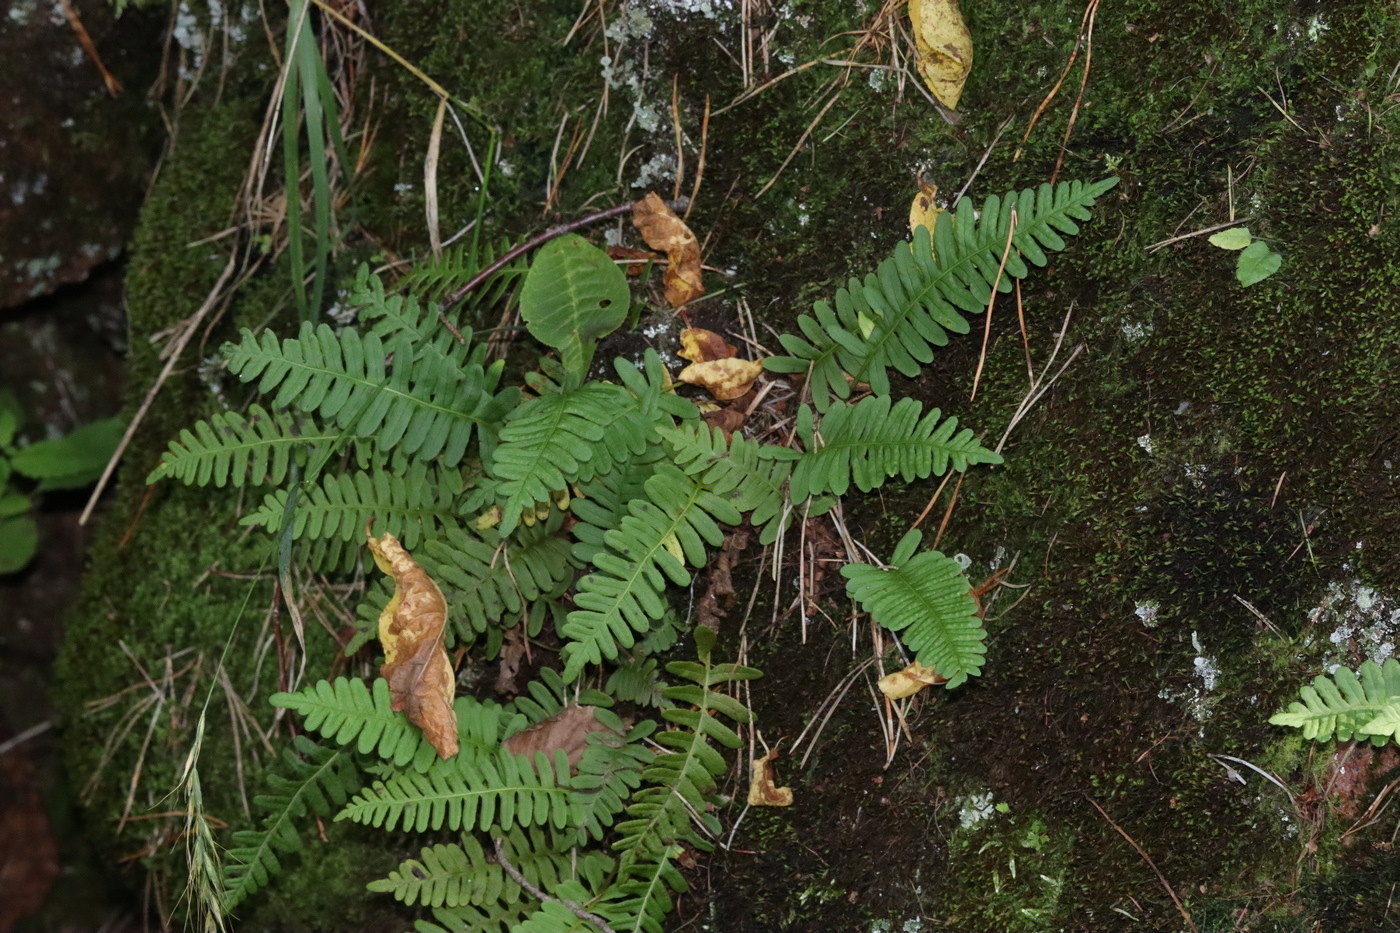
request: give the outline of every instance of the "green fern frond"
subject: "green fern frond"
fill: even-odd
[[[601,840],[623,810],[630,794],[640,786],[644,769],[652,762],[654,755],[645,743],[657,726],[651,720],[645,720],[635,726],[622,738],[621,732],[595,732],[588,736],[585,750],[572,781],[578,842],[583,843],[590,837]]]
[[[406,860],[386,878],[369,882],[368,890],[392,894],[400,902],[431,907],[456,907],[514,903],[522,898],[522,890],[475,836],[463,835],[460,844],[441,844],[422,848],[420,858]],[[517,828],[502,835],[502,849],[509,861],[533,885],[549,892],[562,884],[579,876],[594,884],[604,879],[612,867],[613,859],[598,851],[580,851],[576,860],[571,857],[569,838],[534,827],[524,830]]]
[[[646,449],[647,422],[638,416],[634,399],[623,387],[601,383],[590,383],[570,392],[542,396],[524,403],[512,413],[500,432],[499,442],[487,467],[489,474],[499,482],[497,493],[502,511],[501,534],[509,534],[519,523],[522,512],[549,501],[552,495],[576,480],[589,478]]]
[[[628,513],[627,505],[634,500],[645,498],[645,484],[655,473],[659,464],[667,460],[665,448],[659,443],[614,470],[577,485],[578,495],[570,502],[570,510],[575,520],[570,533],[576,538],[570,554],[578,565],[591,564],[598,553],[606,548],[603,538],[608,531],[618,528]]]
[[[766,545],[774,541],[783,526],[787,499],[784,489],[797,453],[785,447],[758,444],[736,433],[727,441],[722,430],[697,421],[659,429],[659,433],[672,453],[674,462],[690,475],[698,477],[711,489],[728,489],[731,503],[741,512],[748,514],[752,524],[761,530],[760,543]]]
[[[492,755],[462,754],[434,766],[425,774],[407,773],[386,782],[378,781],[355,797],[334,819],[421,832],[446,828],[454,831],[475,828],[485,831],[494,824],[507,831],[512,827],[550,824],[560,829],[572,821],[572,791],[569,785],[569,767],[562,750],[552,763],[539,755],[536,768],[526,757],[501,750]]]
[[[770,357],[764,364],[771,372],[809,373],[813,403],[824,412],[832,399],[850,395],[850,381],[869,384],[876,395],[889,395],[888,368],[913,378],[932,358],[932,347],[946,345],[949,333],[967,333],[970,327],[965,314],[981,313],[990,298],[994,281],[1001,292],[1011,290],[1011,280],[1029,274],[1021,256],[1038,266],[1046,264],[1045,250],[1058,251],[1066,246],[1060,233],[1075,234],[1079,229],[1075,221],[1090,219],[1088,208],[1118,180],[1113,177],[1091,184],[1074,181],[989,199],[978,209],[965,197],[954,210],[939,215],[932,238],[925,226],[915,229],[912,247],[902,244],[863,282],[853,278],[835,295],[835,309],[822,300],[814,304],[813,313],[797,318],[802,335],[785,334],[779,339],[789,355]],[[1011,250],[999,274],[1014,206],[1017,219]]]
[[[566,683],[576,679],[586,664],[617,657],[619,647],[628,648],[665,613],[666,605],[662,592],[668,579],[677,586],[688,586],[692,578],[685,566],[703,567],[707,556],[706,545],[720,547],[724,536],[717,523],[738,524],[742,516],[720,493],[732,491],[721,487],[715,492],[673,466],[663,463],[645,483],[646,498],[632,501],[619,527],[603,534],[607,550],[599,550],[592,559],[599,572],[585,576],[578,582],[574,602],[579,608],[569,613],[562,633],[569,639],[563,647]]]
[[[425,537],[434,537],[441,528],[454,526],[458,520],[456,499],[462,480],[458,473],[414,463],[400,476],[386,470],[323,474],[319,481],[303,489],[294,509],[293,539],[314,541],[310,559],[313,567],[339,566],[358,553],[363,544],[366,523],[373,519],[377,528],[393,532],[410,551]],[[240,524],[263,527],[273,536],[281,531],[288,493],[285,489],[266,494],[263,503],[243,518]]]
[[[373,437],[348,435],[343,431],[322,429],[310,420],[301,423],[288,412],[271,413],[254,403],[246,415],[233,412],[220,413],[196,423],[193,429],[183,429],[177,440],[171,442],[160,463],[147,478],[148,485],[166,477],[173,477],[188,485],[207,486],[212,482],[216,487],[279,484],[285,480],[292,461],[300,450],[309,453],[346,441],[361,453],[361,465],[365,464],[364,451],[373,444]]]
[[[852,480],[863,493],[882,485],[887,477],[900,476],[907,482],[945,473],[950,466],[961,473],[971,464],[1003,462],[1001,456],[983,447],[968,428],[958,432],[955,416],[940,422],[941,412],[936,407],[924,415],[918,401],[907,397],[892,405],[889,396],[869,396],[856,404],[832,403],[816,430],[811,409],[804,405],[798,410],[797,433],[806,448],[791,476],[791,494],[794,501],[825,493],[845,495]]]
[[[277,391],[273,407],[295,407],[334,423],[356,435],[376,435],[380,451],[398,450],[423,461],[438,458],[446,466],[462,460],[477,428],[493,436],[497,422],[517,401],[514,389],[494,395],[501,371],[500,365],[484,371],[480,366],[456,367],[441,353],[419,354],[419,346],[407,332],[398,333],[386,344],[373,331],[363,337],[351,327],[335,333],[328,325],[304,323],[297,337],[280,340],[268,330],[257,336],[245,328],[240,342],[223,348],[230,370],[246,383],[257,379],[259,392]],[[394,359],[391,371],[386,361]]]
[[[282,870],[278,854],[300,851],[303,841],[294,822],[309,815],[329,816],[333,807],[341,806],[362,784],[349,751],[323,748],[303,736],[296,736],[292,747],[283,750],[285,776],[274,772],[268,775],[269,793],[255,797],[255,804],[269,812],[260,831],[240,831],[233,834],[234,845],[225,853],[223,907],[229,911],[269,882],[270,876]]]
[[[618,929],[660,931],[663,919],[671,908],[671,892],[685,891],[685,884],[674,864],[682,841],[706,850],[711,844],[692,827],[691,819],[698,819],[707,833],[718,833],[720,824],[708,808],[719,777],[727,769],[726,761],[710,742],[732,749],[742,747],[742,740],[720,717],[743,723],[750,722],[751,714],[739,701],[714,689],[728,683],[762,676],[756,670],[735,664],[716,665],[711,661],[715,635],[708,627],[700,626],[694,631],[698,660],[667,664],[668,673],[691,683],[670,687],[664,693],[678,706],[663,712],[664,719],[680,727],[660,734],[655,742],[669,750],[657,755],[641,776],[646,786],[634,794],[626,815],[631,818],[616,825],[620,837],[613,847],[623,853],[619,876],[607,898],[610,912],[628,917]]]
[[[424,257],[398,283],[399,287],[418,296],[426,303],[437,304],[475,277],[516,245],[515,241],[503,237],[497,244],[479,242],[473,237],[466,237],[458,243],[446,248],[437,256]],[[459,307],[459,312],[493,307],[502,301],[527,269],[523,258],[509,263],[468,294]]]
[[[483,906],[438,907],[432,909],[433,921],[418,919],[414,925],[415,933],[499,933],[515,933],[519,924],[531,909],[530,901],[522,900],[511,903],[494,903]]]
[[[436,750],[424,739],[420,728],[409,722],[405,714],[391,710],[392,697],[386,680],[377,677],[368,688],[363,680],[340,677],[333,682],[321,680],[295,693],[276,693],[269,699],[273,706],[290,709],[302,716],[305,727],[344,747],[353,743],[360,754],[373,754],[401,768],[406,766],[417,772],[426,772],[438,759]],[[493,750],[500,744],[508,717],[498,704],[460,695],[454,702],[460,746],[481,753]]]
[[[459,526],[452,526],[427,541],[421,553],[421,562],[443,589],[452,611],[450,615],[464,642],[487,631],[489,625],[500,625],[506,617],[519,614],[527,603],[558,596],[572,579],[573,570],[569,563],[569,542],[557,534],[561,521],[556,517],[549,522],[521,528],[503,544],[500,535],[488,529],[475,536]]]
[[[888,569],[856,562],[840,569],[847,582],[846,593],[885,628],[902,633],[905,643],[918,654],[918,661],[948,679],[948,688],[958,686],[969,676],[978,676],[985,656],[985,632],[968,582],[958,562],[936,551],[915,554],[922,534],[913,530],[898,543]]]
[[[1334,737],[1340,741],[1355,739],[1381,745],[1400,734],[1400,662],[1390,657],[1381,667],[1369,659],[1360,666],[1359,678],[1349,668],[1339,667],[1331,677],[1318,675],[1311,686],[1301,687],[1302,702],[1295,701],[1285,710],[1270,717],[1270,724],[1299,728],[1307,739],[1324,739]]]
[[[657,660],[651,657],[622,659],[618,667],[611,672],[605,686],[606,692],[621,702],[628,702],[643,706],[662,708],[670,704],[664,697],[665,682],[661,679],[657,667]]]
[[[595,715],[610,729],[619,735],[627,730],[609,708],[615,704],[615,698],[598,690],[576,691],[565,682],[557,670],[547,667],[539,671],[536,679],[527,684],[524,691],[504,707],[505,711],[519,714],[519,719],[513,720],[505,738],[563,712],[570,704],[595,707]]]
[[[559,900],[540,903],[532,913],[524,919],[513,929],[511,933],[602,933],[598,925],[582,917]],[[589,903],[591,892],[584,886],[575,882],[566,882],[553,895],[578,905]],[[611,918],[599,917],[604,923]]]

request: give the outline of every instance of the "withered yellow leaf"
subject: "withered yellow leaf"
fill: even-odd
[[[737,356],[737,348],[727,343],[720,335],[708,330],[699,328],[687,328],[680,333],[682,348],[678,353],[681,358],[697,363],[721,359],[729,359]]]
[[[703,296],[705,292],[702,280],[701,257],[698,240],[688,227],[664,202],[655,192],[650,192],[647,196],[633,205],[633,223],[649,247],[666,252],[668,267],[662,279],[666,298],[673,308],[678,308]]]
[[[918,54],[917,67],[937,100],[950,109],[955,110],[972,65],[973,57],[972,41],[956,0],[909,0],[909,12]]]
[[[393,710],[405,712],[409,720],[419,727],[441,758],[450,758],[458,753],[457,723],[454,706],[455,676],[444,644],[447,604],[439,587],[391,533],[375,539],[366,526],[367,543],[379,568],[395,580],[395,592],[379,618],[379,636],[386,656],[380,675],[389,683]]]
[[[927,227],[932,235],[938,214],[945,211],[934,202],[938,190],[935,186],[920,180],[920,190],[911,204],[909,222],[911,234],[920,226]]]
[[[752,759],[752,776],[747,798],[748,804],[756,806],[790,806],[793,802],[793,793],[790,787],[777,787],[771,762],[778,756],[775,748],[760,758]]]
[[[729,401],[744,395],[751,387],[754,381],[763,370],[763,362],[737,359],[720,359],[699,363],[693,363],[684,368],[677,376],[679,381],[705,388],[716,400]]]
[[[926,687],[947,683],[947,678],[941,676],[932,668],[921,664],[916,660],[904,669],[885,676],[878,681],[878,687],[885,696],[892,700],[900,699],[914,695]]]

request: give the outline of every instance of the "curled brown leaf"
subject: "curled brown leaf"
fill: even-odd
[[[673,308],[678,308],[703,296],[705,292],[702,280],[700,247],[695,235],[655,192],[650,192],[647,196],[633,205],[633,222],[649,247],[666,252],[668,267],[662,279],[666,298]]]

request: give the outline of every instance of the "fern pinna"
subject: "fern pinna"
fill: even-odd
[[[1369,659],[1360,666],[1359,675],[1344,667],[1338,667],[1331,676],[1318,675],[1311,685],[1300,688],[1301,700],[1290,703],[1287,709],[1271,717],[1269,723],[1298,728],[1306,738],[1369,741],[1381,746],[1400,735],[1400,662],[1389,657],[1382,666]]]

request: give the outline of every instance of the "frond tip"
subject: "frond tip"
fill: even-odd
[[[1270,724],[1299,728],[1306,738],[1324,740],[1335,736],[1340,741],[1355,739],[1382,745],[1400,734],[1400,662],[1390,657],[1382,667],[1369,659],[1360,666],[1359,678],[1349,668],[1339,667],[1331,677],[1318,675],[1312,685],[1300,688],[1301,702],[1293,701],[1287,709],[1270,717]]]

